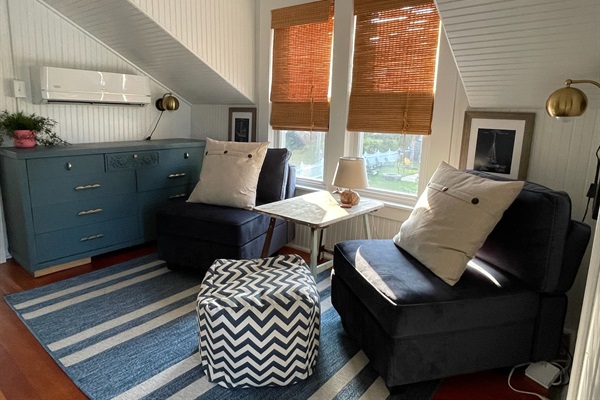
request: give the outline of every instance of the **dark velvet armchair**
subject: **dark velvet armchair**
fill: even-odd
[[[270,219],[269,217],[250,210],[199,203],[188,203],[184,201],[166,203],[157,213],[157,244],[159,257],[167,262],[168,267],[174,269],[196,269],[202,272],[208,269],[215,259],[221,258],[244,259],[260,258]],[[291,153],[288,149],[268,149],[258,181],[256,200],[257,205],[293,197],[296,179],[294,166],[289,164]],[[277,220],[268,254],[272,254],[294,239],[294,224],[281,220]]]
[[[567,292],[571,287],[589,241],[590,227],[571,219],[571,203],[567,193],[554,191],[533,183],[526,182],[524,188],[503,216],[459,281],[453,286],[448,285],[390,240],[356,240],[337,243],[334,253],[334,272],[332,276],[332,303],[340,315],[344,327],[359,344],[388,386],[394,386],[483,370],[517,365],[521,363],[553,359],[558,354],[567,306]],[[492,179],[499,179],[489,174],[474,173]]]

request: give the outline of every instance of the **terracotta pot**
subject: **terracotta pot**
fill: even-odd
[[[13,132],[15,133],[14,142],[15,147],[29,148],[36,146],[36,132],[28,130],[17,130]]]

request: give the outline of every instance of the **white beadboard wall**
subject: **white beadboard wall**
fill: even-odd
[[[366,237],[363,217],[343,221],[336,224],[325,230],[323,244],[326,249],[332,250],[335,244],[344,240],[363,239],[367,238]],[[400,229],[401,221],[394,220],[375,216],[370,217],[371,234],[373,239],[389,239],[396,235]],[[309,252],[310,236],[311,231],[309,227],[296,224],[296,237],[290,246]]]
[[[233,106],[217,105],[193,105],[192,110],[192,137],[200,139],[204,139],[208,137],[212,139],[225,141],[229,140],[228,125],[230,107],[248,107],[248,105]]]
[[[254,49],[255,23],[255,0],[205,0],[201,1],[191,0],[130,0],[168,31],[177,39],[189,48],[205,62],[250,99],[255,99],[254,77],[255,53]]]
[[[11,97],[12,89],[9,85],[8,77],[14,76],[13,71],[12,57],[6,56],[12,53],[11,44],[9,39],[10,35],[8,13],[8,5],[6,0],[0,0],[0,53],[3,55],[0,58],[0,83],[0,110],[6,110],[12,111],[16,108],[16,103],[15,99]]]
[[[42,4],[34,0],[0,0],[2,15],[2,23],[0,40],[2,52],[2,82],[4,86],[0,96],[0,105],[11,110],[17,109],[28,113],[32,112],[55,119],[59,135],[71,143],[82,143],[133,140],[143,139],[152,131],[160,114],[153,104],[143,107],[133,107],[70,105],[42,105],[32,104],[31,99],[29,69],[31,65],[40,65],[145,75],[144,72]],[[191,137],[191,104],[181,100],[180,109],[175,112],[165,112],[152,138]],[[27,98],[17,99],[12,97],[12,79],[22,80],[26,83]],[[153,101],[170,90],[151,79],[151,91]]]

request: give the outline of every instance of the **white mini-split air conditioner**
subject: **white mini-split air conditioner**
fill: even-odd
[[[147,76],[61,68],[33,66],[30,70],[33,102],[37,104],[45,103],[50,104],[64,103],[68,104],[119,105],[130,105],[145,106],[151,102],[149,80]]]

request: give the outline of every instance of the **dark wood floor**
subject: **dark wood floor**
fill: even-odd
[[[38,278],[34,278],[15,262],[10,260],[0,266],[0,293],[2,297],[0,304],[0,400],[71,400],[86,399],[85,395],[81,392],[54,361],[4,301],[4,294],[14,293],[55,282],[157,251],[155,245],[151,244],[123,250],[92,258],[92,263]],[[444,379],[432,400],[529,400],[535,397],[513,392],[507,385],[508,370],[496,370]],[[512,385],[522,390],[533,391],[554,399],[560,399],[560,392],[554,389],[551,393],[524,376],[522,368],[514,374]],[[286,252],[297,252],[288,248]]]

